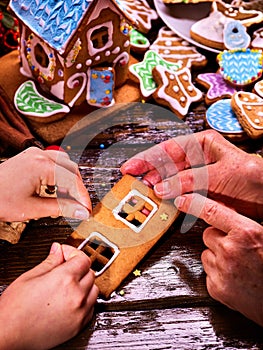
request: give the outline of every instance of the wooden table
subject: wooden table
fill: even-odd
[[[129,275],[108,301],[99,298],[93,320],[78,336],[55,349],[159,349],[263,349],[263,329],[236,312],[232,311],[210,298],[206,290],[205,277],[200,258],[203,249],[202,234],[206,224],[200,220],[195,221],[187,233],[181,233],[180,229],[184,217],[180,216],[162,239],[138,266],[142,276]],[[119,165],[137,151],[174,136],[192,131],[196,132],[205,129],[205,107],[202,102],[192,108],[184,123],[180,124],[173,118],[150,114],[156,108],[151,106],[145,115],[145,106],[138,109],[128,109],[109,117],[110,121],[103,120],[94,126],[92,130],[83,130],[67,139],[66,146],[72,159],[77,161],[80,150],[82,154],[79,163],[80,170],[94,205],[120,177]],[[0,242],[0,287],[1,291],[19,275],[42,261],[46,256],[53,241],[64,242],[79,222],[74,220],[44,218],[37,221],[30,221],[17,246],[3,241]],[[248,151],[262,154],[262,142],[248,140],[239,145]]]

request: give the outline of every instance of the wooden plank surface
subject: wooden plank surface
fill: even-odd
[[[239,314],[232,311],[211,299],[206,291],[205,278],[200,258],[201,252],[205,248],[202,241],[202,233],[207,225],[200,220],[192,221],[193,225],[185,235],[179,231],[184,218],[183,214],[172,226],[159,243],[155,246],[138,266],[142,276],[136,277],[131,273],[109,300],[98,299],[94,321],[72,340],[56,348],[59,349],[181,349],[263,349],[263,333],[262,329]],[[80,132],[71,135],[64,144],[73,160],[78,161],[83,179],[94,205],[100,200],[120,177],[119,166],[128,158],[139,151],[152,145],[181,134],[200,131],[205,128],[205,106],[201,103],[192,108],[184,124],[161,115],[152,115],[150,110],[146,115],[144,108],[117,114],[99,122],[93,130],[85,128]],[[44,218],[39,221],[30,221],[17,246],[0,240],[0,293],[17,277],[43,260],[47,255],[53,241],[64,242],[79,222],[74,220]],[[262,141],[247,140],[238,146],[252,153],[262,154]],[[121,290],[124,294],[120,295]]]

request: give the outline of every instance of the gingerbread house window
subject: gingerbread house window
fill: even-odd
[[[39,44],[37,44],[34,49],[34,52],[36,60],[42,67],[47,68],[49,64],[49,60],[48,56],[45,51],[43,47]]]
[[[124,197],[117,207],[113,209],[113,214],[116,219],[121,221],[131,228],[136,233],[140,232],[154,214],[158,209],[156,204],[151,200],[136,190],[132,190],[126,197]]]
[[[88,51],[89,55],[92,56],[112,47],[113,43],[113,24],[111,21],[107,21],[109,22],[104,23],[102,27],[99,25],[95,26],[87,31],[87,35]]]
[[[82,250],[86,254],[90,257],[91,261],[91,267],[97,276],[101,275],[112,263],[115,259],[119,253],[119,250],[117,246],[111,242],[105,237],[98,232],[92,232],[89,237],[82,242],[78,248]]]
[[[94,48],[97,49],[103,48],[107,44],[109,36],[108,32],[108,28],[103,26],[103,27],[93,31],[92,35],[91,36],[91,40]]]

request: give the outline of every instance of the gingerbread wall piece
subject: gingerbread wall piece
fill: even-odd
[[[96,275],[96,283],[99,288],[101,296],[108,298],[111,294],[137,265],[168,229],[179,214],[172,201],[165,201],[155,196],[153,191],[140,181],[129,175],[125,175],[106,195],[94,209],[92,215],[87,221],[83,221],[68,239],[68,243],[82,250],[91,258],[92,266]]]
[[[89,89],[91,85],[89,72],[94,69],[111,68],[114,72],[114,82],[112,86],[117,87],[122,85],[127,79],[130,46],[129,37],[129,27],[135,23],[128,15],[119,1],[109,0],[102,1],[96,0],[91,1],[83,0],[73,2],[69,0],[63,1],[48,0],[44,2],[28,0],[11,0],[10,7],[21,23],[20,31],[21,35],[20,41],[21,73],[36,80],[41,88],[49,92],[57,98],[63,101],[70,107],[80,104],[86,100],[89,104],[90,94]],[[93,88],[96,82],[92,81]],[[97,98],[93,96],[92,101]]]

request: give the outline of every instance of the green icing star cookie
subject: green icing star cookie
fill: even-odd
[[[133,75],[139,81],[140,85],[141,92],[144,97],[148,97],[154,93],[157,88],[157,85],[153,78],[152,73],[153,68],[159,65],[163,66],[170,70],[175,71],[179,70],[182,66],[181,60],[176,63],[172,63],[165,60],[158,54],[154,51],[148,50],[145,54],[143,61],[130,66],[130,71]]]

